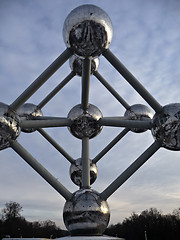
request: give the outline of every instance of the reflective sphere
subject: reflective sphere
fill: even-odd
[[[0,103],[0,150],[10,147],[10,140],[16,140],[19,135],[21,130],[20,127],[20,120],[17,114],[16,114],[9,109],[9,106],[3,103]]]
[[[17,113],[22,120],[30,120],[34,119],[34,117],[42,116],[43,114],[41,110],[36,108],[38,107],[37,106],[31,103],[26,103],[22,105],[17,111]],[[23,128],[22,131],[28,133],[30,133],[36,131],[36,129],[32,128]]]
[[[180,150],[180,103],[175,103],[173,104],[169,104],[163,107],[163,109],[160,113],[156,113],[153,118],[153,123],[152,134],[156,140],[161,140],[163,141],[162,146],[165,148],[172,150]]]
[[[70,62],[69,60],[71,70],[75,72],[77,75],[82,76],[82,63],[83,59],[77,56],[73,55],[70,59]],[[97,58],[95,58],[91,60],[91,73],[92,75],[94,71],[96,71],[99,65],[99,59]]]
[[[71,164],[70,169],[70,175],[71,179],[76,185],[81,186],[82,186],[82,165],[81,158],[80,158],[75,161],[75,164]],[[92,163],[92,160],[90,160],[90,184],[92,185],[95,181],[97,177],[97,173],[98,173],[97,167],[95,163]]]
[[[80,189],[74,193],[71,199],[66,202],[64,208],[63,213],[63,217],[65,225],[72,235],[100,235],[105,231],[109,221],[110,215],[110,213],[108,205],[106,201],[101,198],[99,193],[91,189]]]
[[[153,118],[153,114],[151,110],[151,109],[146,106],[142,104],[134,104],[136,105],[132,105],[128,110],[127,109],[124,115],[126,117],[131,120],[140,120],[145,119],[149,118],[147,119],[151,119]],[[137,133],[145,132],[148,129],[132,128],[131,131]]]
[[[68,48],[72,48],[76,54],[82,57],[90,56],[95,57],[99,56],[106,49],[107,49],[112,40],[113,30],[111,21],[108,15],[100,8],[96,6],[86,4],[88,5],[83,5],[78,7],[71,11],[65,20],[63,28],[63,35],[65,43]]]
[[[68,118],[71,119],[72,123],[70,127],[68,128],[72,134],[73,135],[78,138],[82,139],[84,137],[92,138],[98,135],[102,129],[102,125],[101,127],[98,123],[98,121],[101,117],[102,119],[102,114],[100,110],[95,106],[91,104],[89,104],[89,105],[86,112],[85,113],[81,107],[81,104],[80,104],[78,105],[77,105],[71,109],[68,115]]]

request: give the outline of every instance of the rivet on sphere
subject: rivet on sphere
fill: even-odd
[[[156,113],[153,118],[153,122],[152,135],[154,136],[155,140],[162,140],[162,146],[170,150],[180,150],[180,103],[172,103],[174,104],[169,104],[163,107],[163,109],[160,113]]]
[[[134,104],[136,105],[132,105],[128,110],[127,109],[124,115],[126,117],[131,120],[138,120],[147,119],[151,119],[153,118],[153,114],[151,110],[151,109],[146,106],[142,104]],[[131,131],[137,133],[141,133],[146,131],[148,129],[132,128]]]
[[[109,222],[110,214],[109,207],[106,201],[102,199],[99,193],[91,189],[81,189],[77,191],[76,191],[70,199],[66,201],[63,211],[63,217],[66,228],[70,231],[72,235],[102,235],[106,228]]]
[[[0,150],[10,147],[10,140],[16,140],[19,135],[21,130],[20,125],[20,119],[16,113],[12,112],[9,108],[9,106],[3,103],[0,103]]]
[[[65,43],[67,47],[72,49],[78,55],[82,57],[88,57],[86,56],[96,57],[101,55],[104,50],[108,48],[111,42],[113,33],[112,23],[109,17],[104,10],[94,5],[90,5],[82,5],[78,7],[71,11],[65,20],[63,28],[63,35]]]
[[[102,114],[100,110],[95,106],[91,104],[90,103],[85,113],[81,106],[81,104],[79,104],[77,105],[71,109],[68,115],[68,118],[71,119],[72,123],[70,127],[68,128],[69,130],[72,134],[74,136],[81,139],[84,137],[92,138],[98,135],[102,129],[102,126],[99,125],[98,121],[101,117],[102,119]]]

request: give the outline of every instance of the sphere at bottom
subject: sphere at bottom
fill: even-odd
[[[106,229],[109,222],[110,214],[109,208],[107,202],[101,198],[100,194],[97,192],[91,189],[80,189],[73,194],[72,198],[68,200],[65,204],[63,212],[63,217],[66,228],[70,231],[72,235],[102,235],[103,233]]]

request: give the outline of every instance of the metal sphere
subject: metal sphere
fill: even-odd
[[[70,176],[72,181],[77,185],[81,187],[82,185],[82,163],[81,158],[80,158],[76,160],[74,164],[71,164],[70,169]],[[90,160],[90,184],[92,185],[95,181],[97,177],[97,173],[98,173],[97,167],[95,163],[92,163],[92,160]]]
[[[34,119],[34,117],[42,116],[43,114],[41,110],[37,108],[37,106],[31,103],[26,103],[22,105],[17,111],[17,113],[22,120],[30,120]],[[30,133],[36,131],[36,129],[32,128],[23,128],[22,131],[28,133]]]
[[[65,20],[63,28],[63,35],[65,43],[68,48],[72,48],[75,53],[76,54],[82,57],[91,57],[89,56],[95,57],[100,56],[104,50],[108,48],[110,44],[112,39],[113,31],[112,23],[109,17],[104,10],[94,5],[90,5],[82,5],[72,10]]]
[[[98,121],[101,117],[102,119],[102,114],[100,110],[95,106],[91,104],[90,103],[85,113],[81,106],[81,104],[79,104],[77,105],[71,109],[68,115],[68,118],[71,119],[72,123],[70,127],[68,128],[71,133],[76,137],[81,139],[84,137],[92,138],[98,135],[102,129],[102,126],[99,125]]]
[[[101,235],[105,230],[109,222],[110,214],[109,208],[107,202],[101,198],[100,194],[97,192],[91,189],[81,189],[75,192],[70,200],[66,201],[63,212],[63,217],[65,225],[72,235]]]
[[[77,56],[73,55],[70,59],[69,62],[71,70],[75,72],[78,76],[82,76],[82,63],[83,59]],[[93,58],[95,59],[91,59],[91,74],[93,74],[93,72],[97,70],[99,65],[99,59],[97,58]]]
[[[9,109],[9,106],[3,103],[0,103],[0,150],[10,147],[10,140],[16,140],[19,135],[21,130],[20,127],[20,120],[17,114],[16,114]]]
[[[151,109],[146,106],[142,104],[134,104],[136,105],[132,105],[128,110],[127,109],[124,115],[126,117],[131,120],[138,120],[147,119],[151,119],[153,118],[153,114],[151,110]],[[146,131],[148,129],[132,128],[131,131],[137,133],[141,133]]]
[[[160,113],[156,113],[153,118],[153,123],[152,134],[156,140],[162,140],[162,146],[165,148],[172,150],[180,150],[180,103],[176,103],[172,104],[169,104],[163,107],[163,109]]]

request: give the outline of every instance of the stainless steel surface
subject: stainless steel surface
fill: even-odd
[[[154,126],[152,129],[152,134],[156,140],[160,140],[159,139],[163,141],[162,144],[163,147],[172,150],[180,150],[180,103],[172,103],[174,104],[169,104],[163,107],[163,108],[162,112],[154,114],[153,121]]]
[[[102,114],[100,110],[95,106],[91,104],[89,104],[89,105],[86,112],[83,111],[80,104],[78,105],[77,105],[71,109],[68,115],[68,117],[72,122],[71,126],[68,128],[72,134],[73,135],[78,138],[82,139],[85,136],[91,138],[92,138],[98,135],[102,129],[102,125],[101,127],[98,123],[98,121],[101,117],[102,119]]]
[[[104,50],[108,48],[112,40],[113,30],[111,21],[108,15],[100,8],[96,6],[86,4],[88,5],[82,5],[78,7],[71,11],[65,20],[63,28],[63,33],[64,41],[67,47],[72,49],[76,54],[82,57],[90,56],[95,57],[99,56]]]
[[[20,119],[16,113],[12,112],[9,108],[9,106],[3,103],[0,103],[0,150],[10,147],[10,140],[16,140],[19,135],[21,131],[20,124]]]
[[[99,193],[91,189],[80,189],[73,194],[72,198],[67,201],[66,202],[64,207],[63,214],[64,222],[67,228],[71,233],[73,235],[97,235],[102,234],[105,230],[108,224],[110,216],[109,208],[107,202],[101,198]]]
[[[82,76],[82,65],[83,59],[75,55],[74,55],[70,58],[69,62],[71,70],[75,72],[78,76]],[[93,72],[97,70],[99,65],[99,58],[92,58],[91,61],[91,74],[93,74]]]
[[[153,118],[153,114],[152,110],[148,107],[142,104],[134,104],[136,105],[132,105],[128,110],[127,109],[124,115],[126,117],[130,120],[140,120],[151,119]],[[139,128],[131,128],[131,131],[137,133],[145,132],[148,129],[141,128],[143,129]]]
[[[74,162],[76,163],[71,164],[69,172],[70,174],[71,179],[76,185],[81,186],[82,186],[82,163],[81,158],[79,158]],[[92,185],[95,181],[97,179],[97,175],[98,171],[97,167],[95,163],[92,163],[92,160],[90,160],[90,184]]]
[[[17,113],[21,119],[22,120],[32,120],[36,117],[41,116],[43,116],[43,114],[41,110],[42,109],[38,109],[37,106],[31,103],[26,103],[22,105],[17,111]],[[34,128],[22,128],[22,131],[27,133],[31,133],[37,130]]]

